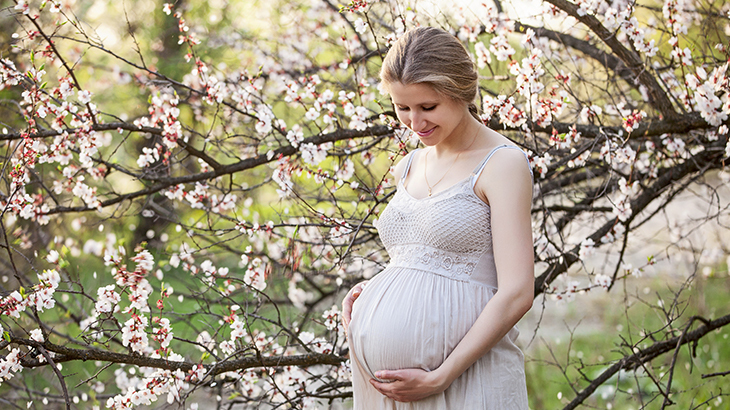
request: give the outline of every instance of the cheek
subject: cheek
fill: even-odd
[[[400,111],[396,111],[396,115],[399,121],[404,124],[407,125],[408,125],[409,118],[408,113]]]

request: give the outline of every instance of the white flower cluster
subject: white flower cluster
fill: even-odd
[[[248,333],[245,327],[245,323],[240,320],[239,316],[235,314],[235,309],[230,318],[230,324],[231,332],[230,341],[235,347],[235,340],[248,338]],[[229,345],[223,346],[222,344],[221,349],[225,352],[229,349]],[[238,308],[237,304],[234,308]],[[228,353],[229,355],[232,351]]]
[[[18,71],[13,61],[6,59],[0,59],[0,91],[7,87],[17,86],[24,77],[22,73]]]
[[[482,120],[487,121],[496,113],[499,117],[500,123],[504,124],[510,127],[519,127],[526,123],[527,117],[524,111],[519,109],[515,105],[514,97],[510,96],[500,95],[495,98],[486,93],[483,99],[483,107],[484,113],[482,116]]]
[[[311,165],[316,166],[327,158],[327,151],[332,148],[333,144],[330,142],[319,145],[316,145],[312,143],[307,143],[300,145],[299,149],[301,153],[301,156],[305,163]]]
[[[77,197],[81,198],[85,204],[86,204],[90,207],[92,207],[100,209],[101,203],[98,199],[96,195],[97,187],[91,187],[84,183],[84,176],[78,176],[76,184],[72,190],[72,193]]]
[[[19,291],[14,291],[4,298],[0,300],[0,314],[10,316],[15,318],[19,318],[21,313],[28,307],[34,307],[40,312],[55,307],[55,300],[53,296],[60,282],[61,278],[59,274],[56,270],[47,270],[42,273],[38,274],[39,284],[32,287],[32,291],[24,297]]]
[[[681,138],[677,137],[673,137],[668,134],[664,134],[660,137],[662,142],[662,143],[666,148],[670,155],[679,158],[684,158],[687,153],[685,149],[685,142]]]
[[[515,54],[515,50],[511,46],[507,38],[506,33],[502,33],[497,35],[490,40],[490,44],[491,44],[489,49],[498,61],[507,61]]]
[[[634,11],[632,6],[627,4],[622,4],[618,6],[622,8],[620,11],[616,8],[608,6],[603,6],[606,7],[604,25],[610,32],[620,28],[620,32],[631,40],[636,50],[645,54],[649,57],[654,56],[658,50],[655,44],[655,40],[646,41],[645,38],[646,33],[639,25],[637,18],[632,15]]]
[[[154,317],[152,321],[160,326],[153,328],[152,335],[152,339],[160,343],[161,348],[166,350],[173,338],[173,333],[170,322],[169,318],[164,318]]]
[[[612,243],[625,232],[625,226],[622,224],[615,224],[612,229],[603,236],[600,240],[602,244]]]
[[[140,168],[144,168],[160,160],[159,150],[156,146],[152,148],[148,147],[143,147],[143,152],[137,160],[137,163]]]
[[[106,313],[115,313],[119,311],[118,303],[121,301],[121,296],[115,291],[116,285],[109,285],[104,287],[100,287],[97,291],[97,300],[95,304],[95,312],[99,314]]]
[[[340,315],[341,313],[338,306],[334,305],[331,309],[325,311],[322,316],[324,320],[325,327],[329,330],[333,330],[339,326],[340,322]]]
[[[29,306],[34,307],[41,312],[45,309],[52,309],[55,305],[55,300],[53,296],[60,282],[61,278],[58,272],[55,270],[47,270],[38,275],[39,284],[34,287],[35,292],[28,295],[28,302]]]
[[[329,220],[333,225],[330,229],[328,237],[330,241],[334,244],[341,245],[346,244],[350,239],[350,235],[354,232],[354,228],[349,224],[343,220],[335,219]]]
[[[354,174],[355,170],[355,167],[353,162],[350,158],[346,158],[341,164],[337,166],[335,173],[335,177],[339,180],[344,182],[350,180]]]
[[[715,68],[709,77],[703,67],[698,66],[696,70],[696,74],[687,74],[685,78],[687,87],[694,91],[693,97],[695,105],[695,109],[699,111],[703,119],[713,126],[719,126],[728,119],[728,115],[730,115],[730,97],[727,96],[730,89],[727,76],[728,62],[723,65]],[[721,99],[718,95],[723,95]]]
[[[175,149],[178,145],[177,141],[183,137],[182,130],[182,126],[178,119],[180,111],[177,106],[179,101],[176,95],[171,93],[157,93],[151,96],[150,101],[150,105],[148,109],[149,117],[143,117],[134,121],[134,125],[141,127],[158,127],[162,128],[163,144],[169,150]],[[145,160],[138,159],[138,163],[145,163]]]
[[[478,68],[481,69],[485,68],[489,64],[491,64],[491,54],[484,44],[481,42],[476,42],[474,46],[476,56],[476,60]]]
[[[635,196],[638,192],[640,187],[639,186],[638,181],[634,181],[630,186],[623,177],[618,181],[619,191],[616,196],[611,202],[613,209],[612,214],[618,218],[622,222],[627,221],[631,216],[633,212],[631,208],[631,198]]]
[[[184,196],[188,201],[193,209],[202,209],[205,207],[205,203],[208,199],[210,195],[208,191],[209,187],[206,183],[196,182],[195,185],[195,189],[184,194]]]
[[[594,105],[584,106],[580,113],[580,117],[583,122],[587,122],[596,118],[601,115],[603,111],[601,107]]]
[[[256,111],[257,123],[256,121],[255,127],[256,131],[260,134],[265,135],[269,133],[273,129],[272,122],[275,117],[270,107],[264,105],[260,105]]]
[[[80,111],[77,105],[67,100],[74,92],[72,79],[68,76],[60,78],[58,87],[47,91],[42,90],[40,86],[45,71],[31,67],[27,72],[28,79],[39,85],[23,91],[20,103],[29,113],[45,120],[53,130],[58,132],[49,146],[44,139],[26,138],[19,142],[10,159],[12,168],[9,192],[14,193],[0,203],[0,209],[8,210],[25,219],[34,219],[43,225],[49,222],[48,209],[41,194],[32,194],[33,201],[29,201],[25,193],[24,185],[30,181],[28,172],[38,163],[57,163],[67,166],[74,157],[74,150],[77,150],[79,165],[97,180],[103,175],[105,166],[97,167],[91,157],[98,152],[98,147],[110,143],[110,139],[92,130],[96,114],[96,107],[91,101],[91,91],[79,90],[78,101],[86,105],[87,111]],[[83,181],[84,176],[80,174],[75,181],[63,183],[54,182],[54,192],[59,193],[59,185],[83,200],[89,206],[98,208],[99,202],[95,195],[95,188],[88,187]],[[0,63],[0,90],[8,86],[15,86],[23,75],[16,70],[12,62],[3,59]],[[73,135],[64,130],[69,127],[75,128]],[[72,190],[70,186],[75,182],[76,186]],[[70,114],[70,121],[65,120]],[[34,124],[30,129],[33,133]]]
[[[236,205],[237,196],[233,194],[227,193],[220,196],[213,194],[210,198],[210,209],[212,212],[221,214],[234,209]]]
[[[250,263],[245,273],[244,278],[244,283],[258,290],[258,291],[262,291],[267,287],[266,280],[266,266],[260,258],[254,258]]]
[[[541,178],[545,178],[548,170],[548,168],[552,161],[553,157],[549,152],[545,152],[542,156],[534,155],[531,151],[527,151],[531,168],[537,171]]]
[[[591,238],[586,238],[581,242],[579,252],[579,257],[581,260],[585,260],[585,258],[592,256],[595,252],[595,243]]]
[[[297,148],[304,139],[304,135],[303,130],[301,126],[297,124],[294,124],[291,129],[287,132],[286,137],[290,144],[296,148]]]
[[[133,351],[143,354],[147,354],[151,352],[149,345],[148,337],[146,331],[148,325],[148,321],[147,317],[133,314],[131,318],[125,322],[122,328],[122,342],[123,346],[130,346]]]
[[[595,284],[606,289],[608,289],[612,282],[612,278],[606,275],[602,274],[597,274],[595,278]]]
[[[571,148],[580,140],[581,134],[575,127],[571,127],[569,132],[561,135],[556,132],[554,132],[550,139],[550,144],[555,147],[559,149],[566,149]]]
[[[538,94],[543,91],[545,87],[538,79],[545,73],[540,60],[543,52],[538,48],[533,48],[529,56],[523,59],[521,66],[514,61],[510,62],[510,73],[516,76],[517,90],[522,96],[529,98],[534,94]]]
[[[170,404],[180,400],[182,392],[190,386],[186,381],[186,375],[182,370],[169,371],[171,370],[151,369],[144,379],[135,378],[136,380],[130,382],[123,372],[117,375],[118,381],[128,385],[126,393],[117,395],[108,399],[105,407],[116,410],[130,409],[136,406],[143,405],[148,406],[157,400],[160,395],[167,394],[167,402]],[[175,361],[180,361],[183,359],[179,355],[173,354],[168,357],[168,360]]]
[[[3,358],[0,358],[0,381],[6,381],[14,377],[15,373],[21,372],[23,368],[20,362],[20,349],[15,348]]]
[[[332,353],[333,349],[333,345],[325,339],[321,337],[315,337],[314,333],[310,332],[301,332],[299,336],[300,340],[306,345],[308,346],[317,353],[326,354]]]
[[[0,212],[4,212],[7,211],[12,212],[24,219],[36,220],[41,225],[45,225],[51,220],[47,214],[50,208],[44,203],[38,203],[43,200],[38,194],[29,195],[24,192],[26,188],[23,188],[12,195],[7,203],[0,201]]]

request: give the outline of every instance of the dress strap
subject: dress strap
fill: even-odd
[[[514,149],[518,150],[523,153],[528,163],[528,170],[530,171],[531,177],[534,177],[533,172],[529,164],[529,159],[526,153],[520,148],[516,146],[512,145],[503,144],[496,147],[489,153],[486,157],[475,169],[472,174],[473,176],[471,184],[473,190],[476,183],[490,158],[500,149],[505,148],[510,149]]]
[[[402,175],[400,180],[405,186],[405,180],[408,174],[413,160],[415,156],[415,153],[421,150],[420,148],[417,149],[413,151],[412,151],[409,157],[405,167]]]

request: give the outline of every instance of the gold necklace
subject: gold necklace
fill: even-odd
[[[476,132],[471,143],[466,150],[459,152],[454,160],[450,166],[438,181],[432,185],[429,184],[427,177],[427,167],[428,169],[427,163],[428,153],[427,151],[424,160],[424,179],[428,188],[428,196],[431,197],[432,195],[432,189],[441,182],[451,169],[458,160],[462,152],[471,150],[470,149],[473,145],[480,130],[480,127],[478,127]]]

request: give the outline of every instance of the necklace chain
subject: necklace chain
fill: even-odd
[[[480,130],[479,126],[470,144],[467,149],[459,152],[454,160],[449,167],[437,182],[432,185],[429,184],[427,177],[427,171],[428,165],[427,166],[428,151],[424,158],[424,179],[426,183],[428,190],[428,196],[431,197],[432,195],[432,189],[442,181],[449,172],[454,165],[458,160],[462,152],[471,150],[470,149],[473,145]]]

